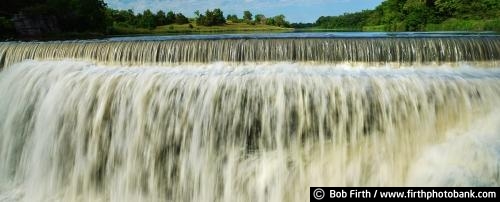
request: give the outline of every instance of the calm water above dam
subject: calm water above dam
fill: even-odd
[[[308,201],[310,186],[500,186],[500,37],[491,33],[284,33],[280,34],[187,35],[177,36],[120,37],[86,41],[0,42],[0,201]]]
[[[425,37],[429,38],[436,37],[493,37],[500,36],[500,34],[495,32],[285,32],[281,33],[259,33],[237,34],[227,33],[229,34],[201,34],[179,35],[174,35],[152,36],[148,35],[144,36],[116,36],[102,39],[102,40],[115,41],[119,41],[158,40],[202,40],[225,39],[273,39],[294,38],[298,39],[303,38],[374,38],[406,38]]]

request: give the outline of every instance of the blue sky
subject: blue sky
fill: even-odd
[[[253,15],[260,13],[266,16],[273,16],[281,14],[285,15],[287,20],[291,22],[314,22],[319,16],[325,16],[338,15],[347,12],[351,12],[360,11],[366,9],[371,9],[380,4],[384,0],[104,0],[110,8],[121,9],[131,9],[137,12],[141,12],[146,9],[150,9],[155,12],[159,10],[181,12],[189,17],[193,16],[194,11],[199,10],[203,13],[206,9],[221,8],[225,16],[229,14],[235,14],[241,18],[243,11],[247,10],[251,11]]]

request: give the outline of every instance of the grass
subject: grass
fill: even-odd
[[[488,20],[473,20],[453,19],[449,19],[439,24],[428,24],[424,26],[422,31],[431,31],[429,32],[436,31],[493,31],[500,32],[500,19]],[[396,24],[391,26],[389,25],[363,26],[363,31],[370,31],[374,32],[383,31],[404,31],[404,24]]]
[[[317,26],[314,27],[300,28],[295,29],[295,31],[302,32],[356,32],[363,31],[359,28],[324,28]]]
[[[387,26],[385,25],[376,25],[372,26],[365,26],[361,29],[363,29],[363,31],[368,32],[383,32],[387,30]]]
[[[465,20],[453,19],[449,19],[439,24],[427,24],[425,27],[426,31],[481,31],[485,30],[485,21],[481,20]]]
[[[275,32],[292,31],[292,28],[285,28],[274,26],[258,24],[256,25],[252,25],[244,23],[233,23],[229,22],[224,25],[214,26],[199,26],[194,23],[181,25],[175,24],[156,27],[156,28],[151,30],[142,28],[132,28],[115,26],[112,30],[113,34],[159,34],[180,33],[199,33],[222,32]]]
[[[425,26],[426,31],[500,31],[500,21],[499,19],[493,20],[466,20],[454,19],[450,19],[438,24],[429,24]]]
[[[397,23],[390,24],[384,25],[379,25],[363,26],[362,31],[367,32],[396,32],[405,31],[405,24],[401,22],[399,22]]]

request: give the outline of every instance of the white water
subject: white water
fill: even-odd
[[[246,64],[220,63],[173,65],[169,68],[144,66],[128,68],[103,66],[73,61],[25,61],[3,70],[0,77],[0,201],[209,201],[308,201],[310,186],[500,186],[500,70],[465,67],[374,68],[288,63]]]

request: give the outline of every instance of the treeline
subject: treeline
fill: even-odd
[[[364,10],[364,11],[353,13],[348,13],[338,16],[320,16],[316,22],[316,25],[322,28],[337,29],[348,29],[359,30],[363,28],[363,26],[365,26],[371,24],[366,22],[371,18],[371,17],[373,13],[373,10]]]
[[[220,9],[217,8],[212,11],[207,9],[204,15],[199,12],[200,11],[195,11],[196,18],[196,22],[198,25],[211,26],[218,25],[222,25],[226,23],[226,20],[223,13]]]
[[[292,27],[292,26],[289,21],[287,21],[285,16],[281,14],[276,16],[270,17],[266,17],[265,15],[261,14],[256,14],[254,17],[253,14],[249,11],[244,11],[243,14],[242,18],[238,18],[238,16],[236,15],[229,15],[225,18],[229,21],[236,23],[245,23],[254,25],[257,24],[269,25],[273,26],[284,27]]]
[[[101,33],[99,34],[114,33],[116,27],[136,29],[137,28],[153,29],[159,26],[174,24],[189,24],[190,29],[194,27],[191,23],[205,26],[224,25],[228,21],[235,23],[261,24],[285,27],[290,27],[290,23],[286,21],[284,15],[280,15],[268,18],[261,14],[254,15],[249,11],[245,11],[241,19],[236,15],[229,15],[225,18],[222,10],[217,8],[212,10],[206,10],[203,14],[196,10],[194,19],[188,19],[184,14],[160,10],[154,13],[150,10],[146,10],[135,14],[132,10],[119,10],[108,8],[103,0],[3,0],[2,5],[0,7],[0,37],[11,36],[15,36],[16,32],[13,20],[15,16],[21,14],[33,19],[32,22],[38,22],[50,19],[56,22],[50,24],[57,24],[58,32],[67,33],[67,32],[82,33]]]
[[[353,13],[349,13],[339,16],[321,16],[314,25],[321,28],[338,29],[359,30],[369,28],[381,29],[381,31],[421,31],[437,29],[448,29],[455,30],[459,29],[466,30],[475,29],[482,30],[500,30],[500,0],[386,0],[374,9]]]
[[[168,25],[173,24],[185,24],[189,23],[189,19],[181,13],[175,13],[172,11],[165,13],[162,9],[155,13],[148,9],[140,13],[134,14],[133,10],[116,10],[108,8],[106,14],[108,17],[108,21],[110,21],[114,28],[116,26],[122,27],[135,28],[142,28],[153,29],[158,26]]]
[[[217,8],[212,10],[206,10],[203,14],[199,11],[194,12],[195,16],[194,19],[190,20],[181,13],[175,13],[171,11],[165,14],[165,12],[161,10],[155,14],[148,9],[140,13],[134,14],[133,10],[121,10],[107,9],[107,16],[110,16],[114,26],[142,28],[154,29],[156,26],[160,26],[174,24],[186,24],[194,22],[198,25],[208,26],[225,25],[228,21],[234,23],[245,23],[253,25],[260,24],[284,27],[290,27],[290,23],[286,19],[284,15],[279,15],[268,18],[262,14],[253,15],[250,11],[244,11],[242,18],[238,18],[238,16],[234,14],[225,16],[221,9]]]
[[[106,4],[101,0],[30,0],[2,0],[0,8],[0,35],[4,35],[15,31],[11,19],[17,14],[22,13],[27,16],[50,16],[56,19],[59,28],[63,31],[68,32],[99,31],[103,31],[107,28],[106,19]]]

